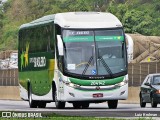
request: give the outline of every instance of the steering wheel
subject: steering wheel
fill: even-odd
[[[78,67],[82,65],[88,65],[86,64],[91,65],[87,62],[83,62],[81,63],[76,65],[76,67]]]

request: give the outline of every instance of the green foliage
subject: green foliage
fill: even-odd
[[[152,18],[150,16],[146,15],[147,13],[147,12],[135,10],[130,10],[132,11],[127,11],[125,14],[125,15],[122,20],[123,24],[124,24],[125,32],[130,33],[142,33],[146,35],[150,35],[151,33],[151,29],[148,29],[148,25],[149,27],[151,23],[152,25]]]
[[[145,35],[156,35],[160,36],[160,31],[159,33],[160,27],[160,16],[159,18],[160,12],[160,4],[159,0],[8,0],[4,5],[3,9],[4,13],[0,8],[0,50],[11,49],[17,49],[18,44],[17,40],[18,36],[18,32],[19,26],[25,23],[29,22],[33,20],[41,17],[45,15],[53,14],[61,12],[76,11],[101,11],[105,12],[108,11],[112,13],[116,16],[117,16],[124,26],[125,32],[130,33],[139,33]]]
[[[125,3],[121,4],[116,4],[118,3],[114,1],[116,0],[112,0],[109,5],[108,9],[107,10],[117,16],[120,20],[124,26],[125,32],[130,33],[139,33],[145,35],[155,35],[160,36],[160,32],[158,32],[160,28],[160,23],[159,19],[160,19],[158,15],[160,15],[160,4],[159,0],[136,0],[132,1],[128,0],[125,0]]]
[[[2,29],[3,25],[2,21],[3,19],[3,15],[1,11],[0,12],[0,29]]]

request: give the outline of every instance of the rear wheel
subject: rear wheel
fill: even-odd
[[[38,103],[38,107],[41,108],[45,108],[46,106],[46,102],[40,101]]]
[[[146,105],[146,102],[143,102],[143,99],[141,95],[140,97],[140,105],[143,109]]]
[[[153,96],[151,99],[151,105],[154,109],[155,108],[157,107],[157,103],[155,102],[154,101]]]
[[[28,93],[29,103],[30,108],[37,108],[38,104],[38,102],[32,99],[32,92],[31,85],[29,85]]]
[[[60,109],[64,109],[65,107],[65,102],[59,101],[57,98],[57,93],[56,90],[54,95],[55,97],[55,104],[56,108]]]
[[[116,109],[118,104],[118,100],[110,100],[109,99],[108,104],[109,109]]]

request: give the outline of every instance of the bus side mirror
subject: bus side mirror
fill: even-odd
[[[64,54],[64,49],[63,42],[60,35],[57,35],[58,47],[58,51],[60,56],[63,56]]]

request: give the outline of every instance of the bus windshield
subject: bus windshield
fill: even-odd
[[[124,34],[122,29],[116,29],[114,30],[63,30],[64,51],[64,60],[65,70],[67,73],[88,76],[108,76],[112,77],[115,74],[120,73],[126,71],[126,63],[127,65],[126,56],[126,48],[124,42]]]

